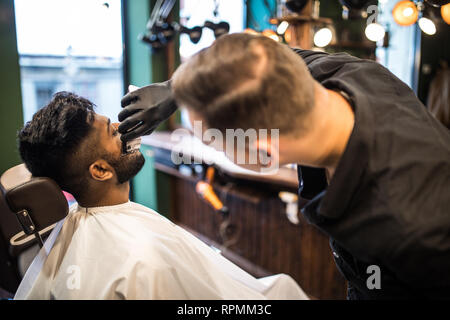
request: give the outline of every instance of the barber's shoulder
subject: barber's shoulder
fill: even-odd
[[[313,60],[322,56],[328,56],[329,54],[325,52],[309,50],[302,49],[297,47],[290,47],[293,51],[301,57],[305,62],[307,64]]]

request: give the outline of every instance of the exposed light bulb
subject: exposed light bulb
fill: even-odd
[[[436,27],[433,21],[427,18],[423,17],[421,18],[420,18],[418,22],[419,26],[423,32],[429,35],[434,35],[436,32]]]
[[[289,23],[286,21],[282,21],[279,25],[277,29],[277,33],[280,35],[283,35],[286,31],[289,26]]]
[[[450,25],[450,2],[449,4],[443,5],[441,8],[441,15],[443,19],[446,23]]]
[[[408,26],[413,24],[417,21],[419,14],[418,5],[422,3],[418,1],[417,5],[413,2],[409,0],[404,0],[397,2],[392,11],[394,21],[398,24],[402,26]]]
[[[315,46],[320,47],[324,47],[328,45],[331,42],[332,38],[332,31],[328,28],[322,28],[315,33],[314,38],[314,42]]]
[[[367,38],[371,41],[376,42],[384,38],[385,32],[385,28],[381,25],[377,23],[370,23],[372,24],[368,24],[365,30],[365,34]]]
[[[414,14],[414,10],[410,7],[408,7],[403,10],[403,15],[406,17],[408,17]]]

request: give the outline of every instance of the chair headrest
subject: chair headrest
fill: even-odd
[[[11,211],[16,214],[26,234],[31,234],[45,229],[66,217],[68,213],[68,203],[61,189],[52,179],[44,177],[33,177],[23,163],[8,170],[0,177],[0,181],[6,201]],[[25,213],[28,214],[35,226],[30,229],[19,216]]]

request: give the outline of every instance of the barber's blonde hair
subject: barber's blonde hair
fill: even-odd
[[[201,116],[210,128],[217,128],[223,131],[228,128],[280,129],[280,133],[290,133],[305,126],[305,119],[314,105],[314,81],[303,60],[291,48],[263,36],[236,33],[222,36],[211,46],[201,51],[179,67],[172,78],[172,82],[175,98],[179,105],[192,110]]]

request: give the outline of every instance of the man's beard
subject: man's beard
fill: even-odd
[[[114,169],[116,173],[117,177],[118,183],[121,184],[130,180],[141,170],[145,162],[145,159],[140,151],[137,151],[132,153],[126,154],[121,154],[118,159],[110,157],[107,160]]]

